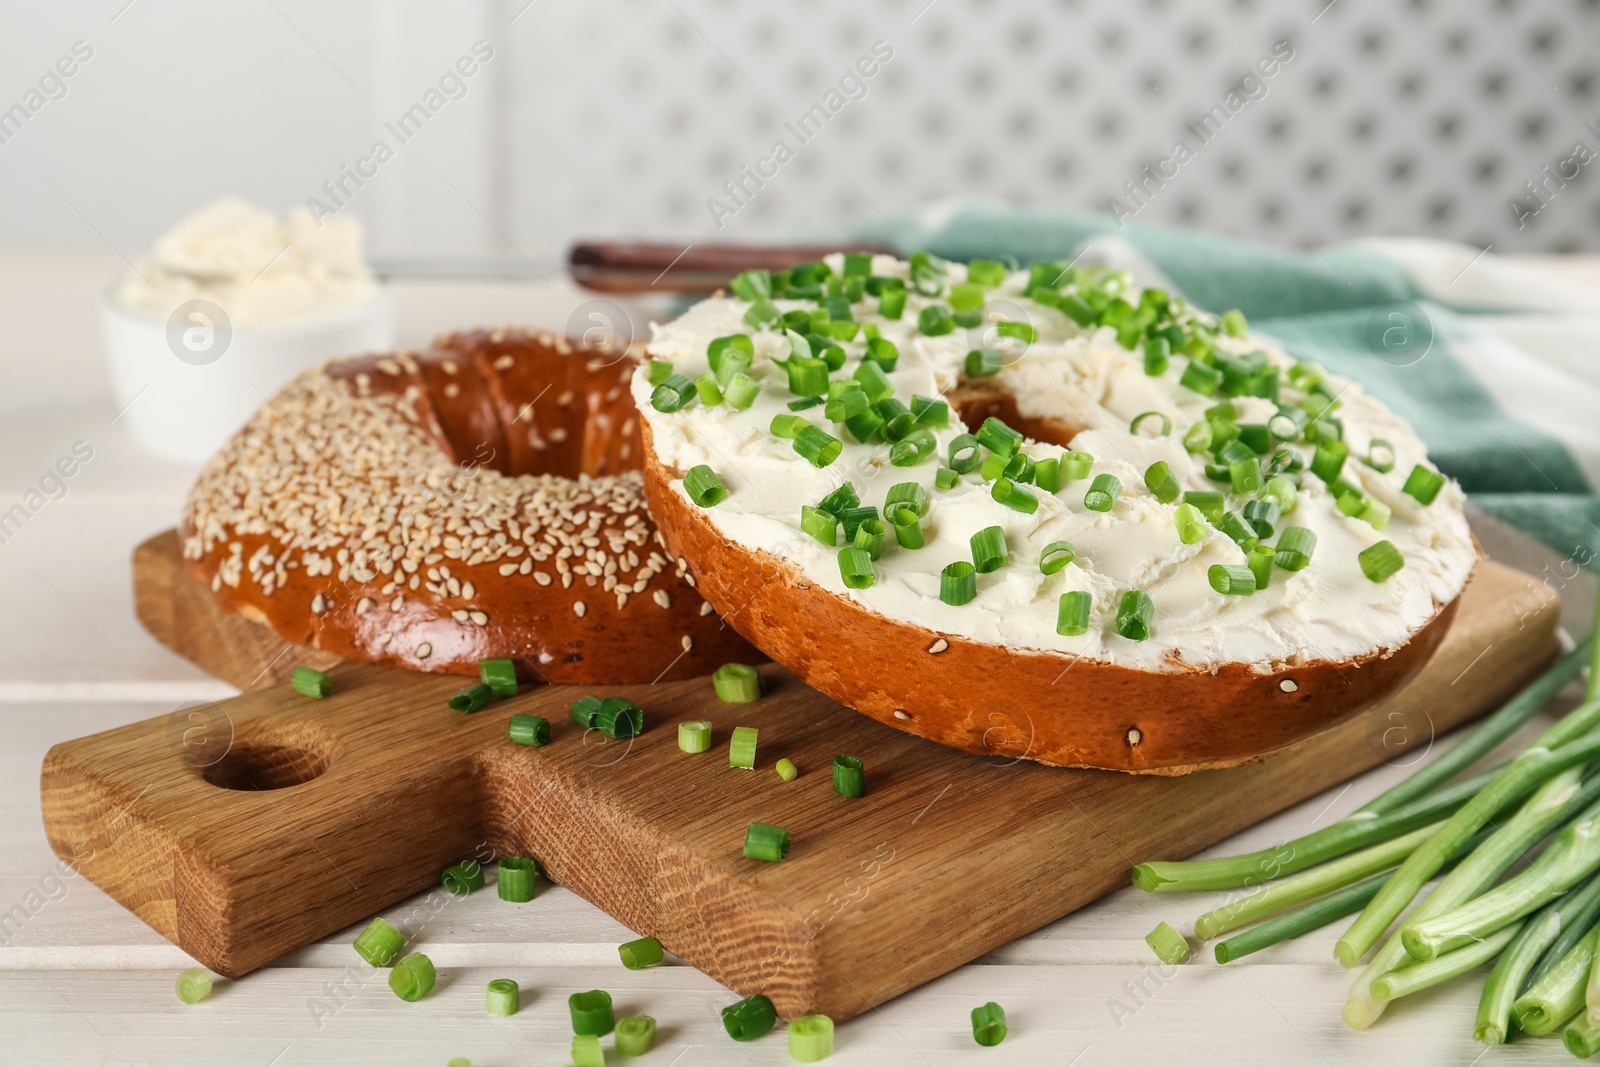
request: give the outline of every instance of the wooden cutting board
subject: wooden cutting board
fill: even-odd
[[[1438,655],[1399,697],[1303,744],[1246,767],[1168,778],[1064,770],[963,754],[884,727],[829,700],[768,665],[769,695],[755,705],[720,704],[707,680],[596,689],[628,697],[646,709],[647,731],[629,744],[585,733],[567,718],[575,687],[535,687],[472,716],[449,712],[445,702],[463,680],[350,664],[333,666],[334,695],[314,702],[279,684],[53,747],[42,774],[44,822],[54,850],[162,934],[217,972],[236,977],[437,884],[441,869],[467,855],[533,855],[550,876],[741,994],[766,992],[785,1018],[818,1011],[843,1021],[1125,885],[1135,860],[1183,857],[1385,759],[1410,761],[1436,734],[1494,707],[1555,655],[1558,602],[1526,596],[1527,576],[1488,561],[1480,566]],[[217,617],[208,596],[184,580],[171,533],[141,547],[135,566],[141,616],[162,641],[243,686],[280,678],[303,656],[243,619]],[[743,857],[742,838],[752,820],[784,825],[794,837],[788,860],[772,865]],[[852,801],[831,791],[830,759],[839,751],[865,759],[869,793]],[[513,711],[547,716],[555,731],[551,745],[533,749],[509,743],[505,725]],[[727,766],[728,733],[736,724],[760,729],[757,770]],[[690,756],[676,749],[676,723],[701,717],[716,724],[712,751]],[[795,761],[801,777],[784,784],[772,769],[779,756]]]

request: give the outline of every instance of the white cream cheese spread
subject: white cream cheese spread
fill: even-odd
[[[945,395],[961,384],[965,359],[999,320],[1026,321],[1038,336],[987,380],[1013,395],[1022,416],[1062,421],[1076,430],[1070,448],[1094,456],[1089,474],[1050,492],[1032,485],[1038,508],[1030,514],[998,503],[977,470],[960,476],[948,490],[935,485],[951,441],[969,430],[953,409],[931,455],[913,466],[891,466],[887,442],[863,444],[816,407],[796,412],[843,442],[838,459],[817,468],[769,428],[794,400],[783,365],[792,347],[780,324],[755,329],[745,319],[752,302],[732,296],[708,298],[666,325],[654,326],[649,355],[691,378],[709,372],[708,345],[719,336],[751,334],[758,395],[747,409],[693,401],[670,414],[654,409],[647,366],[633,380],[634,397],[651,430],[656,460],[677,473],[672,489],[684,493],[682,475],[697,465],[709,465],[727,488],[727,497],[703,513],[726,539],[786,560],[812,583],[873,612],[944,634],[1011,648],[1069,654],[1141,670],[1170,671],[1244,663],[1263,673],[1314,660],[1345,660],[1400,646],[1460,592],[1477,558],[1458,484],[1448,479],[1427,506],[1401,490],[1411,470],[1426,463],[1425,448],[1406,423],[1351,381],[1326,376],[1349,455],[1338,478],[1390,511],[1385,529],[1340,511],[1330,484],[1302,469],[1292,508],[1276,526],[1308,528],[1317,538],[1310,563],[1299,570],[1274,569],[1268,585],[1249,595],[1223,595],[1207,579],[1212,565],[1242,566],[1247,558],[1240,544],[1209,522],[1196,543],[1183,544],[1173,517],[1183,499],[1163,503],[1144,483],[1147,467],[1164,460],[1184,491],[1225,492],[1230,510],[1246,499],[1205,473],[1211,454],[1187,450],[1184,436],[1218,401],[1179,383],[1191,359],[1174,352],[1164,372],[1148,375],[1140,352],[1122,347],[1111,327],[1083,328],[1061,311],[1024,296],[1030,273],[1020,270],[985,291],[984,325],[929,337],[918,330],[918,311],[946,300],[909,288],[903,315],[886,319],[870,294],[852,306],[853,317],[898,347],[898,361],[888,377],[900,402]],[[839,551],[802,532],[801,506],[816,504],[848,479],[863,503],[883,507],[889,487],[909,480],[921,485],[927,501],[922,548],[902,548],[891,531],[868,588],[848,588],[841,575]],[[1010,562],[977,577],[977,597],[955,606],[940,599],[942,569],[972,556],[972,534],[993,525],[1003,528]],[[1118,604],[1128,590],[1143,590],[1153,605],[1153,623],[1145,640],[1124,638],[1113,626]],[[1058,601],[1069,590],[1093,597],[1088,631],[1068,637],[1057,632]],[[1399,549],[1405,565],[1381,582],[1368,578],[1357,554],[1385,539]],[[1273,367],[1287,369],[1292,362],[1269,343],[1216,330],[1215,348],[1237,354],[1265,351]],[[1086,490],[1102,472],[1120,480],[1121,493],[1106,513],[1085,507]],[[1261,396],[1231,397],[1239,424],[1267,422],[1279,405]],[[1040,571],[1040,550],[1059,540],[1073,545],[1075,560],[1051,575]],[[847,361],[832,377],[848,377],[863,359],[866,336],[840,342]],[[875,256],[871,275],[907,280],[907,263]],[[1375,439],[1393,448],[1393,466],[1385,472],[1364,462]],[[1037,460],[1063,455],[1061,446],[1027,442],[1020,450]],[[817,301],[779,298],[777,311],[813,310]],[[1313,443],[1276,442],[1310,464]],[[944,264],[950,285],[967,281],[963,265]],[[1285,385],[1280,401],[1292,403],[1301,393]],[[1171,433],[1158,437],[1160,415],[1171,420]],[[1144,412],[1157,412],[1134,432],[1131,422]],[[842,256],[826,260],[836,275],[843,270]],[[1214,329],[1212,316],[1189,313]]]

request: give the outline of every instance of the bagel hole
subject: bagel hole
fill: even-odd
[[[979,380],[964,382],[960,388],[946,395],[965,425],[972,428],[980,426],[986,418],[993,417],[1035,441],[1067,448],[1080,429],[1054,418],[1036,418],[1022,415],[1013,395],[990,383]]]
[[[269,733],[236,739],[224,756],[202,770],[203,779],[215,787],[237,791],[261,791],[282,789],[307,783],[324,774],[335,759],[337,745],[321,728],[305,724],[288,724]]]

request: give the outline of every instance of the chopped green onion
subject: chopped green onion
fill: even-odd
[[[353,943],[356,951],[369,965],[380,968],[389,966],[404,945],[404,938],[400,931],[382,917],[375,917]]]
[[[1187,940],[1166,922],[1162,922],[1145,937],[1146,942],[1162,962],[1171,965],[1181,964],[1191,956],[1192,949]]]
[[[954,469],[947,467],[940,467],[936,470],[935,479],[936,488],[943,490],[948,490],[956,486],[959,476]]]
[[[1008,562],[1008,556],[1003,528],[997,525],[985,528],[972,535],[970,542],[974,566],[979,573],[987,573],[997,570]]]
[[[992,288],[1002,284],[1005,278],[1005,266],[999,262],[986,260],[973,260],[968,263],[967,270],[968,282],[974,285],[985,288]]]
[[[995,376],[1004,366],[1004,354],[998,350],[986,347],[970,350],[966,356],[963,367],[967,378],[982,378]]]
[[[1217,528],[1247,552],[1259,541],[1255,531],[1238,511],[1229,510],[1224,513]]]
[[[586,729],[595,728],[603,702],[600,698],[590,695],[582,696],[570,706],[569,715],[572,721]]]
[[[838,458],[842,450],[842,442],[818,427],[809,424],[800,429],[794,440],[793,449],[815,467],[821,468],[829,465]]]
[[[1182,491],[1180,484],[1166,461],[1158,461],[1146,469],[1144,476],[1144,484],[1161,503],[1170,503],[1178,498]]]
[[[875,412],[870,410],[846,419],[846,426],[854,439],[859,443],[870,443],[881,439],[885,421]]]
[[[486,989],[486,1013],[493,1017],[508,1017],[516,1013],[520,1008],[520,988],[517,982],[511,979],[499,978],[488,981]]]
[[[1197,509],[1213,524],[1220,524],[1226,505],[1224,494],[1214,491],[1188,491],[1183,494],[1183,501]]]
[[[429,957],[421,953],[414,953],[397,962],[389,975],[388,984],[397,997],[406,1002],[417,1002],[432,989],[436,982],[436,971]]]
[[[1375,438],[1370,441],[1366,462],[1368,466],[1381,473],[1386,473],[1392,470],[1396,462],[1395,450],[1392,444],[1387,439]]]
[[[1240,494],[1252,493],[1261,487],[1262,481],[1260,465],[1255,458],[1231,462],[1227,468],[1229,482],[1234,492]]]
[[[872,252],[846,252],[843,256],[843,274],[846,279],[856,277],[865,278],[871,275],[873,256]]]
[[[1036,461],[1034,469],[1034,481],[1042,490],[1052,493],[1058,492],[1062,484],[1061,471],[1061,462],[1058,456]]]
[[[1075,557],[1075,548],[1070,542],[1062,540],[1050,543],[1042,550],[1039,561],[1039,566],[1042,573],[1046,575],[1055,574],[1073,561]]]
[[[1251,450],[1255,455],[1264,455],[1270,451],[1272,446],[1272,434],[1266,423],[1245,423],[1236,425],[1239,432],[1238,440]]]
[[[872,559],[869,553],[861,549],[850,547],[841,550],[839,554],[839,565],[843,582],[848,589],[863,589],[871,587],[875,582],[875,573]]]
[[[568,999],[571,1025],[575,1035],[602,1036],[612,1031],[615,1025],[611,994],[603,990],[591,990],[570,995]]]
[[[487,705],[494,695],[490,687],[484,684],[478,683],[449,697],[448,706],[455,711],[468,714],[477,712]]]
[[[852,541],[852,546],[867,553],[871,560],[876,561],[881,557],[886,540],[887,529],[884,522],[876,517],[866,519],[857,526],[856,533]]]
[[[852,506],[844,509],[841,516],[846,541],[853,541],[856,533],[860,525],[867,520],[878,517],[877,507],[867,506]]]
[[[935,304],[923,308],[918,315],[918,330],[926,336],[940,336],[952,333],[956,324],[950,309],[942,305]]]
[[[643,709],[622,697],[608,697],[601,701],[600,707],[594,718],[594,727],[613,739],[626,739],[640,735],[643,731]]]
[[[693,466],[687,473],[684,479],[684,487],[687,494],[694,503],[701,507],[711,507],[725,499],[728,491],[716,473],[707,464]]]
[[[1284,529],[1278,539],[1274,559],[1277,566],[1290,571],[1297,571],[1306,567],[1309,563],[1317,542],[1316,534],[1308,528],[1291,526]]]
[[[1002,473],[1004,477],[1014,482],[1028,483],[1034,480],[1037,463],[1024,453],[1018,452],[1010,457],[1005,463]]]
[[[754,770],[759,734],[757,727],[734,727],[730,737],[729,758],[729,767]]]
[[[831,1055],[834,1049],[834,1023],[827,1015],[814,1014],[793,1019],[788,1026],[788,1050],[791,1059],[797,1062],[808,1063],[821,1061]]]
[[[1096,476],[1084,498],[1084,506],[1090,510],[1101,512],[1110,512],[1121,490],[1121,482],[1115,477],[1107,472]]]
[[[1280,516],[1289,514],[1294,510],[1298,488],[1293,479],[1283,475],[1275,475],[1267,480],[1262,490],[1261,496],[1263,500],[1269,500],[1276,504],[1279,510]]]
[[[1169,367],[1171,349],[1170,341],[1163,337],[1152,337],[1145,340],[1143,348],[1143,363],[1145,373],[1150,376],[1162,376]]]
[[[1148,419],[1155,418],[1160,420],[1161,429],[1156,436],[1169,436],[1172,428],[1172,422],[1170,417],[1164,413],[1152,410],[1143,412],[1135,416],[1129,425],[1129,434],[1138,435],[1143,422]]]
[[[1256,588],[1263,589],[1268,587],[1275,558],[1275,550],[1270,546],[1258,545],[1252,547],[1247,555],[1247,565],[1253,574]]]
[[[725,1030],[734,1040],[744,1042],[753,1040],[769,1032],[776,1023],[777,1017],[775,1009],[770,999],[763,994],[757,994],[721,1009],[721,1017]]]
[[[1023,440],[1023,435],[995,417],[989,417],[984,422],[976,434],[976,441],[993,453],[1009,457],[1016,452]]]
[[[1203,513],[1192,503],[1182,503],[1175,510],[1173,518],[1180,542],[1184,544],[1195,544],[1205,538],[1207,528]]]
[[[542,717],[519,713],[512,716],[508,725],[508,736],[511,741],[518,744],[538,747],[548,744],[551,738],[551,725],[548,720]]]
[[[943,603],[953,606],[959,606],[970,602],[976,595],[976,581],[974,565],[965,561],[956,561],[946,566],[941,573],[940,599]]]
[[[841,517],[849,509],[857,507],[860,503],[858,492],[850,481],[846,481],[821,500],[817,506],[821,510]]]
[[[695,754],[707,751],[710,747],[712,731],[712,722],[701,720],[679,722],[678,733],[678,747],[685,753]]]
[[[837,542],[837,529],[840,522],[836,516],[818,507],[803,505],[801,509],[801,530],[824,545],[834,546]]]
[[[986,482],[992,482],[1002,477],[1009,462],[1009,457],[1000,454],[992,453],[985,457],[979,470],[980,478]]]
[[[894,529],[896,541],[901,547],[914,550],[924,546],[925,539],[916,505],[908,501],[901,501],[888,506],[887,517]]]
[[[1309,421],[1309,417],[1303,409],[1296,407],[1280,407],[1277,413],[1270,417],[1266,425],[1271,437],[1281,441],[1296,441],[1301,437]]]
[[[1211,449],[1213,441],[1213,430],[1210,422],[1203,420],[1191,425],[1185,433],[1183,439],[1183,444],[1187,453],[1194,454],[1205,452]]]
[[[1403,568],[1404,558],[1396,546],[1388,540],[1382,540],[1358,552],[1358,561],[1363,573],[1369,580],[1379,583],[1383,582]]]
[[[497,891],[500,899],[511,903],[524,903],[534,899],[537,870],[535,861],[526,857],[501,857],[497,864]]]
[[[517,694],[518,688],[514,662],[509,659],[481,659],[478,664],[480,681],[489,687],[495,696],[513,696]]]
[[[747,374],[754,360],[751,354],[737,349],[730,349],[721,356],[720,361],[714,365],[713,378],[716,385],[726,393],[735,378],[743,375],[748,378]]]
[[[1009,320],[1002,320],[995,323],[994,329],[997,336],[1012,338],[1020,340],[1027,344],[1034,344],[1038,339],[1037,329],[1028,323]]]
[[[1441,475],[1417,463],[1401,488],[1403,492],[1412,497],[1425,506],[1432,503],[1445,482],[1445,478]]]
[[[915,421],[908,407],[896,398],[889,396],[881,399],[874,405],[877,412],[885,421],[884,436],[892,442],[903,439],[910,433],[915,425]]]
[[[628,1057],[642,1056],[652,1050],[656,1036],[657,1024],[653,1017],[646,1015],[634,1015],[615,1020],[614,1048],[618,1055]]]
[[[1385,531],[1392,515],[1390,507],[1374,498],[1369,498],[1366,502],[1366,506],[1357,517],[1366,522],[1379,532]]]
[[[1219,323],[1221,329],[1231,337],[1242,338],[1246,336],[1248,328],[1245,316],[1237,308],[1222,314]]]
[[[182,972],[176,982],[176,991],[179,998],[183,1003],[192,1005],[200,1002],[210,995],[213,987],[213,981],[208,971],[202,967],[193,967]]]
[[[776,438],[793,440],[797,437],[802,428],[812,425],[805,417],[796,414],[781,413],[774,415],[769,426],[769,430]]]
[[[1207,573],[1208,582],[1216,592],[1226,595],[1252,595],[1256,590],[1255,572],[1247,565],[1217,565],[1210,566]]]
[[[1092,606],[1092,595],[1084,591],[1071,591],[1061,595],[1058,605],[1057,634],[1068,636],[1076,636],[1087,632],[1089,618]]]
[[[1180,385],[1204,396],[1213,396],[1222,380],[1222,372],[1197,360],[1190,360],[1180,377]]]
[[[780,862],[787,856],[790,846],[790,834],[786,829],[766,823],[754,822],[749,825],[744,839],[743,852],[746,857],[767,862]]]
[[[670,413],[678,411],[688,404],[697,395],[694,380],[682,374],[672,374],[652,391],[651,405],[659,412]]]
[[[912,431],[908,436],[892,445],[890,453],[890,464],[897,466],[911,466],[919,463],[933,452],[937,444],[932,432],[924,428],[919,428]]]
[[[980,442],[976,436],[969,433],[959,435],[950,441],[947,452],[949,467],[959,474],[969,473],[978,467],[981,460]]]
[[[753,356],[754,350],[753,339],[747,334],[739,333],[715,338],[708,344],[707,353],[708,363],[720,382],[726,380],[721,372],[726,357],[730,352],[736,355]],[[652,360],[650,369],[652,375],[651,384],[661,384],[654,378],[656,361]],[[667,372],[661,375],[661,380],[671,373],[671,364],[667,364]]]
[[[721,701],[738,703],[753,702],[759,699],[762,693],[762,678],[756,667],[737,663],[728,663],[719,667],[712,676],[715,692]]]
[[[664,957],[664,950],[659,940],[654,937],[645,937],[623,943],[618,948],[619,956],[623,965],[630,970],[638,970],[658,964]]]
[[[917,424],[939,428],[947,428],[949,421],[949,404],[945,401],[914,394],[912,398],[911,411]]]
[[[901,283],[891,287],[885,287],[879,295],[879,314],[888,320],[899,320],[903,314],[907,298],[907,291]]]
[[[658,386],[665,382],[674,373],[674,365],[670,362],[656,359],[652,359],[647,363],[646,374],[647,380],[651,386]]]
[[[481,865],[474,860],[468,859],[449,866],[441,874],[441,885],[454,896],[461,897],[483,887],[486,881]]]
[[[981,1046],[992,1047],[1001,1043],[1007,1035],[1005,1010],[995,1002],[989,1002],[971,1010],[972,1033],[975,1042]]]
[[[887,339],[880,337],[875,337],[868,340],[865,349],[864,358],[878,364],[882,370],[886,372],[893,371],[897,365],[899,352],[897,346]]]
[[[993,499],[1007,507],[1020,512],[1031,514],[1037,511],[1038,503],[1036,495],[1023,485],[1002,477],[995,481],[991,493]]]
[[[1350,449],[1341,441],[1326,441],[1318,444],[1310,464],[1310,471],[1327,483],[1331,484],[1337,480]]]
[[[826,395],[829,378],[829,367],[823,359],[807,357],[797,355],[790,358],[785,364],[789,390],[796,395],[805,397]],[[791,336],[797,336],[790,330]]]
[[[702,403],[706,406],[716,406],[723,402],[723,394],[713,374],[707,373],[698,376],[695,380],[696,391]]]
[[[724,388],[724,399],[729,405],[738,410],[746,410],[752,405],[761,388],[760,383],[741,372],[734,373]]]
[[[914,507],[919,517],[927,512],[926,491],[920,483],[907,481],[895,484],[888,490],[885,500],[885,514],[894,505],[900,503],[909,503]]]
[[[1280,508],[1274,500],[1262,498],[1248,501],[1244,504],[1241,512],[1244,519],[1260,538],[1267,538],[1272,536],[1281,517]]]
[[[303,696],[314,699],[325,699],[331,692],[331,680],[326,673],[309,667],[298,666],[292,671],[291,686],[296,692]]]
[[[883,369],[878,363],[871,361],[863,361],[852,374],[852,379],[860,382],[869,399],[874,403],[886,396],[892,395],[894,390]]]
[[[775,769],[780,779],[786,782],[793,782],[798,776],[798,769],[792,761],[786,758],[781,758],[775,762]]]
[[[744,271],[735,276],[730,283],[730,287],[739,298],[748,301],[752,301],[773,295],[771,272],[764,270],[754,269]]]
[[[847,798],[858,798],[864,795],[865,790],[863,761],[856,756],[840,754],[835,756],[832,761],[833,785],[836,793]]]
[[[1140,590],[1129,590],[1121,597],[1115,619],[1114,627],[1117,633],[1127,639],[1139,641],[1147,639],[1150,633],[1153,616],[1153,604],[1149,595]]]
[[[1093,456],[1087,452],[1072,451],[1064,454],[1061,458],[1060,464],[1061,478],[1063,484],[1082,479],[1088,476],[1093,462]]]
[[[790,412],[799,412],[823,405],[830,402],[819,396],[810,396],[787,402],[787,406]]]

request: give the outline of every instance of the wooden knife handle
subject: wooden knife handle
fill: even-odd
[[[588,289],[606,292],[649,292],[706,294],[724,286],[743,270],[762,269],[777,271],[839,251],[867,251],[892,255],[897,251],[889,245],[872,242],[848,242],[824,245],[757,245],[624,242],[582,242],[574,245],[569,254],[569,269],[575,281]]]

